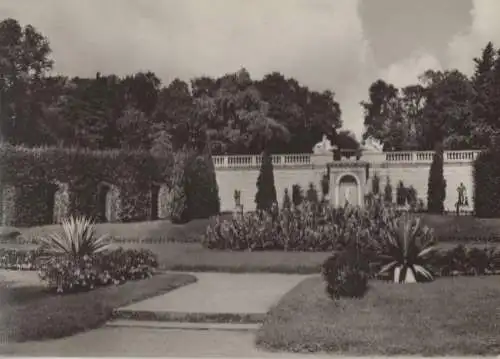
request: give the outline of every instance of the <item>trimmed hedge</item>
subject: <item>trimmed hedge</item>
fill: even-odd
[[[500,217],[500,151],[494,149],[480,153],[474,163],[473,173],[474,183],[474,209],[476,217],[487,218],[491,218]]]
[[[147,152],[114,150],[110,151],[96,151],[81,149],[53,148],[38,148],[32,149],[4,144],[0,146],[0,184],[2,189],[11,188],[10,203],[0,207],[9,209],[8,220],[4,225],[21,226],[29,226],[53,223],[52,200],[59,184],[66,184],[68,193],[63,193],[62,198],[67,197],[67,212],[73,215],[84,215],[98,220],[102,218],[102,207],[99,196],[99,187],[103,184],[107,184],[118,193],[115,221],[123,222],[149,219],[151,215],[151,192],[148,190],[153,183],[164,183],[170,187],[171,156],[157,157]],[[53,203],[54,207],[60,207],[62,203]],[[4,196],[1,201],[10,200]],[[7,191],[1,190],[4,195]]]

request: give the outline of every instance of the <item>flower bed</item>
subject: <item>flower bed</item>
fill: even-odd
[[[295,208],[272,212],[263,211],[250,213],[236,213],[231,219],[222,220],[217,218],[214,224],[208,226],[202,244],[209,249],[243,251],[279,250],[284,251],[316,251],[321,252],[338,250],[345,247],[352,237],[358,237],[363,243],[368,244],[373,237],[379,236],[380,231],[392,218],[396,218],[401,215],[392,208],[377,203],[367,209],[353,207],[337,208],[324,204],[307,202]]]
[[[38,270],[41,279],[51,288],[60,292],[65,292],[86,289],[92,289],[98,286],[122,283],[126,281],[150,277],[158,266],[157,258],[151,251],[143,249],[126,249],[106,250],[89,256],[85,256],[79,260],[71,259],[66,256],[49,254],[39,249],[23,250],[1,248],[0,253],[0,268],[18,270]]]

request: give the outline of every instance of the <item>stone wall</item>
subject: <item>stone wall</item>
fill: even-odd
[[[380,176],[380,185],[382,192],[389,176],[393,189],[393,199],[396,200],[396,191],[399,181],[403,181],[406,187],[413,186],[417,191],[417,196],[426,202],[428,177],[433,152],[396,152],[392,153],[364,153],[359,161],[345,158],[335,163],[330,156],[305,154],[299,155],[273,155],[275,183],[279,202],[281,204],[285,187],[289,189],[290,195],[293,184],[300,184],[306,191],[310,181],[314,183],[321,194],[320,181],[328,163],[333,164],[330,193],[332,202],[335,203],[335,195],[334,178],[338,178],[344,173],[353,173],[353,167],[360,178],[363,194],[369,193],[371,186],[371,181],[375,172]],[[255,210],[254,198],[256,191],[256,185],[260,164],[260,156],[216,156],[214,159],[222,211],[228,211],[233,210],[235,205],[233,196],[235,190],[241,190],[241,203],[245,210]],[[445,202],[445,208],[449,211],[454,211],[454,206],[458,196],[457,189],[461,181],[466,186],[469,203],[469,207],[463,209],[471,211],[473,207],[473,162],[479,151],[446,151],[445,156],[444,173],[447,183],[447,192]]]

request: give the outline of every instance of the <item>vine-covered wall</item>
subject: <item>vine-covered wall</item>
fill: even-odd
[[[54,223],[69,215],[85,215],[99,220],[107,216],[107,220],[124,222],[149,219],[152,215],[152,197],[150,191],[151,183],[158,183],[167,188],[171,186],[172,157],[168,154],[163,157],[153,156],[147,152],[137,152],[115,150],[111,151],[95,151],[78,149],[46,148],[31,149],[6,145],[0,145],[0,181],[2,197],[1,216],[3,225],[18,226],[28,226]],[[108,187],[109,193],[103,194],[102,187]]]

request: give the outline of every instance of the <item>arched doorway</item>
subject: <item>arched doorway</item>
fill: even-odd
[[[360,205],[359,183],[356,177],[350,174],[345,174],[347,175],[342,175],[339,179],[337,189],[337,206],[343,207],[347,204],[351,205],[356,206]]]

